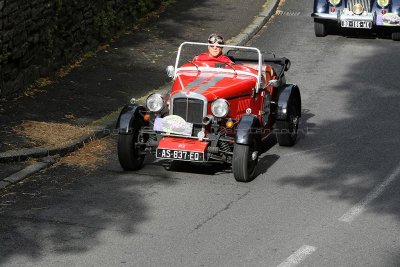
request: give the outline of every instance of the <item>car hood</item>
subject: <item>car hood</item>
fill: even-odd
[[[227,98],[241,95],[252,94],[252,89],[256,86],[257,80],[255,77],[244,75],[237,75],[228,73],[208,72],[192,72],[178,75],[174,83],[172,91],[172,95],[179,92],[188,92],[200,94],[206,97],[210,101],[219,98]]]

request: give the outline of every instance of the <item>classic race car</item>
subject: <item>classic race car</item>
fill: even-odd
[[[121,167],[126,170],[136,170],[141,168],[146,154],[151,152],[156,158],[174,161],[211,162],[215,161],[231,163],[234,176],[237,181],[244,182],[250,181],[254,176],[255,168],[261,149],[262,141],[272,133],[276,134],[279,145],[290,146],[295,144],[301,112],[301,98],[298,86],[294,84],[286,84],[285,73],[290,67],[290,61],[286,58],[263,58],[263,54],[258,48],[222,45],[230,50],[227,56],[234,62],[234,64],[205,61],[188,62],[179,67],[182,46],[205,46],[210,45],[205,43],[183,42],[179,48],[175,66],[169,66],[166,73],[175,80],[168,98],[157,93],[151,94],[147,99],[145,105],[136,104],[134,98],[121,112],[117,123],[118,135],[118,155]],[[239,49],[250,53],[252,55],[241,55]]]
[[[314,23],[315,35],[318,37],[322,37],[327,35],[327,28],[328,24],[337,24],[338,27],[347,28],[370,29],[378,27],[383,27],[387,26],[391,27],[392,40],[400,40],[400,0],[314,0],[314,13],[310,16],[314,17]]]

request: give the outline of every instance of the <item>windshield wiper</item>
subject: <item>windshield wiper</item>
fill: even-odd
[[[192,61],[189,61],[187,62],[193,64],[196,68],[199,73],[200,71],[199,66]]]
[[[236,70],[231,64],[227,63],[224,63],[229,66],[234,70],[235,74],[236,75],[237,75],[237,71]]]

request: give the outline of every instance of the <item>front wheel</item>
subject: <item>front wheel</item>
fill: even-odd
[[[314,26],[315,34],[316,37],[323,37],[327,35],[327,31],[326,26],[324,23],[318,22],[314,22]]]
[[[121,167],[125,170],[133,171],[141,168],[145,157],[145,153],[137,144],[141,138],[139,133],[140,127],[135,126],[132,130],[132,134],[119,134],[118,139],[118,156]]]
[[[247,182],[251,181],[254,177],[256,164],[258,158],[257,151],[255,151],[255,144],[249,145],[235,144],[234,146],[232,164],[233,173],[236,181],[241,182]]]
[[[278,142],[280,146],[292,146],[296,143],[299,121],[299,119],[301,114],[299,114],[300,107],[299,106],[299,102],[296,98],[292,98],[288,105],[287,110],[287,117],[286,121],[280,122],[281,126],[276,133],[276,137]]]

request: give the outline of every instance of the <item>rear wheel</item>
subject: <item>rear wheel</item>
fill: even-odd
[[[400,41],[400,32],[392,32],[392,40],[396,41]]]
[[[236,181],[241,182],[247,182],[251,181],[254,177],[256,164],[257,164],[258,157],[256,149],[255,142],[251,142],[253,143],[250,145],[235,144],[234,146],[232,164],[233,173]]]
[[[140,129],[140,126],[134,126],[131,134],[119,134],[118,139],[118,156],[121,167],[125,170],[129,170],[131,171],[140,169],[142,167],[145,156],[145,151],[139,146],[136,144],[140,141],[144,141],[142,136],[141,138],[139,133]]]
[[[318,37],[323,37],[327,35],[327,31],[326,26],[324,23],[315,21],[314,24],[315,36]]]
[[[300,115],[299,112],[299,102],[296,98],[292,98],[287,108],[287,117],[286,121],[280,123],[283,125],[276,133],[276,137],[278,142],[280,146],[292,146],[294,145],[296,141]]]

